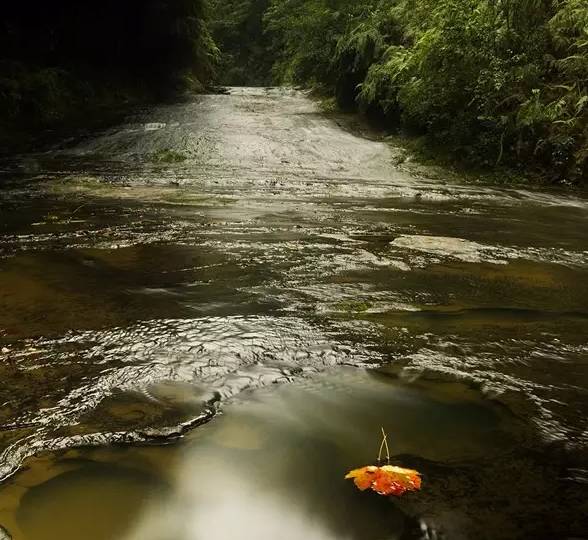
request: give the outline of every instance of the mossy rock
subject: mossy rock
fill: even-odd
[[[363,301],[357,301],[349,300],[351,301],[346,301],[339,303],[337,307],[342,311],[349,313],[359,313],[367,311],[371,307],[370,303]]]
[[[162,149],[150,155],[151,161],[158,163],[177,163],[185,161],[187,159],[186,155],[171,149]]]

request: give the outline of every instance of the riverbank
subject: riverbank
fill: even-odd
[[[188,90],[160,92],[136,81],[131,82],[115,76],[107,77],[103,81],[85,80],[72,76],[52,77],[46,74],[38,83],[38,87],[28,87],[12,95],[12,102],[2,103],[2,118],[0,122],[0,157],[8,157],[13,154],[40,151],[67,141],[72,142],[84,136],[117,124],[134,111],[142,107],[154,106],[158,103],[178,101]],[[203,91],[204,87],[198,86],[189,91]]]
[[[316,101],[323,113],[345,128],[372,139],[385,142],[390,145],[395,154],[395,162],[398,166],[413,169],[422,166],[442,169],[441,174],[455,174],[457,178],[470,183],[485,183],[489,185],[499,185],[516,187],[535,186],[543,189],[564,190],[581,194],[588,190],[588,185],[582,180],[571,182],[555,177],[543,168],[533,168],[527,163],[521,163],[518,168],[505,165],[495,165],[491,167],[481,167],[458,157],[449,147],[431,143],[426,137],[410,134],[397,127],[390,125],[380,117],[363,113],[357,110],[345,111],[338,106],[335,98],[331,97],[322,90],[310,88],[306,91]]]

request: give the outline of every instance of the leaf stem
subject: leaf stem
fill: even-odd
[[[381,462],[381,458],[382,452],[385,447],[386,450],[386,458],[388,465],[390,461],[390,457],[388,444],[387,439],[387,435],[383,427],[381,427],[382,435],[383,436],[382,441],[380,445],[378,456],[378,462]]]

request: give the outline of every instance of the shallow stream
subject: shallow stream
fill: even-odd
[[[213,95],[137,112],[122,125],[0,162],[0,522],[0,539],[28,540],[373,539],[588,539],[588,195],[466,182],[453,173],[421,165],[353,119],[324,114],[303,92],[286,89],[233,89],[229,95]],[[348,469],[374,462],[382,426],[388,432],[394,462],[422,471],[423,490],[394,500],[359,491],[343,477]]]

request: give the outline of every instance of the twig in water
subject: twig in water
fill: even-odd
[[[388,446],[387,439],[387,435],[383,427],[381,427],[382,435],[383,436],[378,455],[378,462],[381,462],[381,457],[383,449],[385,448],[386,452],[386,458],[388,465],[390,461],[389,447]]]

